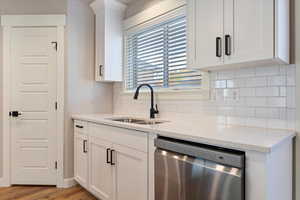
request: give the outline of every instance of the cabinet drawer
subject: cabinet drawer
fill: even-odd
[[[74,131],[78,133],[87,134],[88,132],[88,124],[87,122],[75,120],[74,123]]]
[[[104,140],[109,141],[115,144],[118,144],[126,146],[143,152],[147,152],[148,150],[148,144],[147,133],[138,131],[121,128],[105,125],[94,124],[90,124],[89,133],[90,136],[92,136],[100,138]]]

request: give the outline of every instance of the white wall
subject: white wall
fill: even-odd
[[[112,91],[113,89],[111,84],[98,83],[94,81],[94,13],[85,0],[68,0],[68,19],[67,23],[68,49],[68,58],[66,84],[66,92],[65,137],[65,177],[73,177],[73,124],[70,116],[75,113],[112,113]]]

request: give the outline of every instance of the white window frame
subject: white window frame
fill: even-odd
[[[170,9],[164,12],[161,10],[154,10],[158,7],[163,7],[157,5],[150,8],[129,19],[125,20],[124,24],[125,28],[123,38],[123,61],[124,65],[123,74],[123,80],[122,86],[123,90],[123,94],[131,95],[136,91],[126,89],[125,80],[126,80],[127,62],[127,53],[126,51],[127,47],[126,43],[127,39],[127,35],[133,32],[137,32],[148,27],[173,19],[177,17],[186,15],[186,6],[184,1],[179,1],[182,2],[175,5],[180,7],[175,8],[170,5],[169,7]],[[206,99],[209,98],[209,76],[207,72],[202,72],[202,76],[201,85],[198,87],[182,87],[158,88],[155,92],[160,94],[165,94],[169,95],[165,98],[169,98],[171,94],[176,94],[181,93],[186,94],[188,98],[197,96],[196,98]],[[150,15],[153,17],[148,17],[151,11],[152,9],[152,13],[158,13],[155,15]],[[148,93],[147,89],[141,91],[141,93]],[[172,2],[169,0],[169,4]],[[172,4],[174,7],[174,2]],[[163,3],[166,4],[166,2]],[[196,94],[197,95],[191,95]]]

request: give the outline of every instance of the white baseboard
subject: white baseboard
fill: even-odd
[[[4,178],[0,178],[0,187],[8,187],[11,185],[7,184],[7,183]]]
[[[74,186],[78,184],[77,183],[74,178],[67,178],[63,180],[65,181],[64,182],[62,186],[60,187],[63,188],[69,188]]]

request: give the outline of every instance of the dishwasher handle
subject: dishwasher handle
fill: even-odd
[[[244,168],[245,164],[245,155],[240,153],[234,153],[229,151],[223,150],[221,150],[216,147],[215,149],[210,146],[208,147],[202,147],[206,145],[197,145],[188,143],[190,142],[170,140],[162,138],[158,138],[156,139],[155,140],[155,146],[158,148],[178,153],[185,155],[191,156],[202,159],[230,166],[238,168]]]

